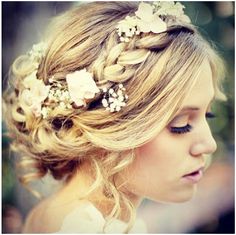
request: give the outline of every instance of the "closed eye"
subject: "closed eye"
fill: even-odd
[[[211,119],[216,117],[214,113],[210,112],[207,112],[205,116],[207,117],[205,118]]]
[[[187,124],[187,125],[180,127],[170,127],[170,129],[171,133],[178,134],[183,134],[191,131],[192,127],[191,125]]]

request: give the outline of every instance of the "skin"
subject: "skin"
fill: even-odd
[[[189,95],[185,99],[180,110],[166,128],[151,141],[137,149],[136,152],[137,156],[132,164],[127,169],[124,173],[124,179],[126,182],[126,190],[131,196],[136,204],[144,197],[157,201],[168,202],[182,202],[191,199],[197,188],[197,184],[182,177],[185,175],[197,170],[201,167],[206,166],[206,159],[207,155],[212,154],[216,149],[216,143],[212,135],[205,116],[209,109],[210,103],[214,96],[214,91],[211,68],[208,61],[204,61],[201,67],[201,71],[197,81]],[[182,127],[188,124],[192,126],[191,132],[179,134],[171,132],[171,127]]]
[[[148,198],[156,201],[169,202],[182,202],[191,199],[197,188],[197,184],[183,178],[183,176],[196,170],[206,165],[206,156],[216,151],[216,144],[213,138],[205,116],[206,112],[209,112],[210,103],[214,96],[214,92],[211,69],[208,61],[204,61],[197,81],[188,97],[186,97],[179,111],[170,123],[156,137],[146,144],[136,149],[136,157],[133,163],[126,168],[118,177],[116,184],[122,191],[128,195],[135,206],[138,207],[143,198]],[[23,232],[26,233],[53,233],[59,230],[64,219],[72,210],[80,205],[83,201],[77,199],[86,191],[94,180],[90,171],[89,173],[90,165],[85,164],[81,167],[71,180],[58,192],[40,203],[32,210],[27,219]],[[90,195],[89,199],[105,217],[110,213],[113,204],[104,197],[101,189],[99,189]],[[188,124],[192,126],[191,131],[183,134],[171,133],[171,127],[181,127]],[[123,210],[121,214],[120,219],[124,221],[128,220],[127,211]]]

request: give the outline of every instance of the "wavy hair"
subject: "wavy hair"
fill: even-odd
[[[54,110],[50,118],[44,119],[33,116],[26,107],[22,107],[18,97],[22,89],[20,85],[21,81],[34,70],[26,54],[16,59],[12,66],[9,78],[11,85],[4,95],[7,109],[5,113],[5,118],[12,140],[12,149],[17,152],[23,157],[20,164],[28,169],[33,168],[34,172],[21,176],[21,181],[25,184],[35,179],[39,179],[49,172],[56,179],[60,180],[70,178],[84,161],[89,163],[95,175],[94,182],[85,197],[98,188],[103,188],[105,196],[113,201],[113,208],[109,217],[118,217],[121,212],[121,205],[125,205],[130,213],[130,217],[128,231],[131,227],[135,216],[135,212],[132,204],[128,197],[117,188],[114,182],[115,177],[132,162],[135,157],[135,149],[150,141],[166,126],[176,113],[184,99],[196,82],[197,77],[204,59],[208,59],[212,70],[216,96],[224,100],[224,96],[218,87],[224,74],[223,62],[213,47],[201,36],[193,25],[177,23],[168,26],[168,31],[159,34],[147,33],[133,37],[128,43],[120,43],[116,28],[118,22],[137,10],[137,3],[125,2],[94,2],[81,5],[77,8],[72,9],[53,19],[43,39],[48,45],[45,57],[41,61],[37,74],[38,79],[42,79],[46,85],[50,77],[54,76],[56,80],[65,80],[66,74],[85,68],[92,73],[98,86],[122,82],[129,97],[127,104],[121,111],[114,113],[108,113],[101,104],[101,96],[91,101],[86,110],[66,110],[62,112]]]

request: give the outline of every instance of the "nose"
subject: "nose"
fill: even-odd
[[[204,154],[211,154],[215,152],[217,148],[217,145],[215,140],[212,135],[211,131],[208,125],[208,123],[207,122],[200,134],[200,132],[197,134],[196,132],[196,138],[190,149],[190,154],[193,156],[200,156]]]

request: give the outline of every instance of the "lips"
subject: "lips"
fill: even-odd
[[[187,174],[183,176],[183,178],[193,183],[196,183],[202,178],[203,174],[203,167],[199,168],[198,170],[192,171],[193,172]]]

